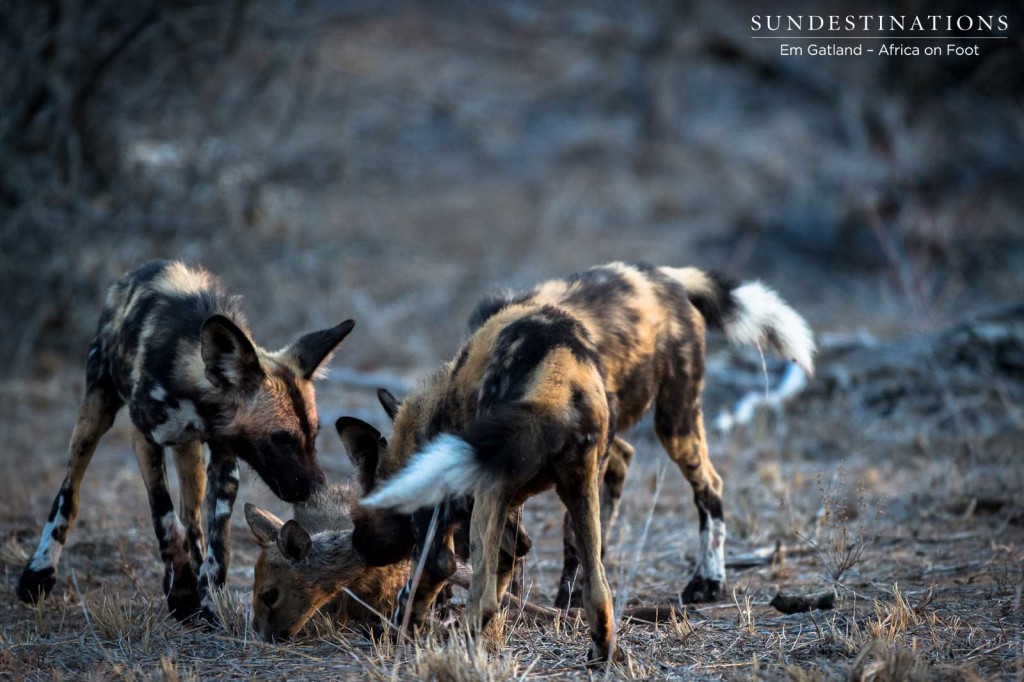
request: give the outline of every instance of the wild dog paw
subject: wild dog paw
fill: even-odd
[[[709,579],[702,576],[696,575],[691,580],[684,589],[681,594],[681,598],[684,603],[689,603],[708,602],[717,600],[721,595],[723,587],[722,581]]]
[[[201,621],[211,628],[220,628],[222,625],[220,618],[214,609],[210,604],[203,604],[198,615]]]
[[[170,613],[177,621],[188,622],[195,621],[202,613],[205,620],[204,609],[197,590],[193,587],[177,586],[167,594],[167,601]]]
[[[609,662],[617,663],[624,663],[626,660],[626,654],[623,648],[619,646],[614,639],[605,646],[600,645],[596,642],[592,642],[588,653],[587,666],[592,667],[603,665]]]
[[[33,604],[49,595],[56,584],[56,568],[50,567],[37,571],[26,567],[19,580],[16,592],[19,599],[27,604]]]

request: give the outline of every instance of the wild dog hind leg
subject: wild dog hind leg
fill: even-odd
[[[108,431],[122,402],[108,379],[101,374],[99,353],[94,344],[87,365],[87,386],[69,447],[67,473],[53,504],[36,550],[19,579],[17,594],[22,601],[33,602],[49,594],[56,583],[56,573],[61,553],[77,514],[80,487],[82,479],[101,436]]]
[[[501,486],[476,494],[470,525],[470,547],[473,576],[466,611],[466,620],[470,628],[482,632],[499,609],[498,588],[499,559],[502,538],[504,534],[511,495]]]
[[[692,487],[700,525],[700,542],[694,575],[682,591],[682,600],[687,603],[716,600],[722,593],[726,582],[725,555],[726,527],[723,514],[722,493],[723,483],[709,459],[699,399],[685,400],[673,387],[659,394],[655,419],[656,431],[663,446]]]
[[[604,557],[611,535],[611,530],[617,518],[626,477],[634,455],[634,448],[620,437],[615,437],[610,445],[608,459],[602,480],[600,509],[602,542],[601,556]],[[575,535],[570,515],[566,512],[563,523],[563,569],[555,602],[556,608],[563,609],[582,605],[583,576],[581,572]]]
[[[601,559],[600,503],[596,476],[579,476],[562,473],[556,489],[570,515],[578,546],[579,558],[584,573],[583,602],[592,639],[589,660],[595,662],[607,661],[616,655],[615,624],[611,594]]]

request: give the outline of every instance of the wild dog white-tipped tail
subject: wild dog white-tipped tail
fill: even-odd
[[[771,289],[758,281],[743,284],[730,292],[737,310],[723,325],[726,336],[733,342],[771,349],[783,356],[796,362],[810,377],[814,371],[813,359],[816,348],[812,332],[805,320]]]
[[[485,475],[473,447],[463,439],[449,434],[443,434],[433,440],[409,461],[405,468],[385,482],[375,491],[361,501],[362,506],[393,509],[406,514],[425,507],[431,507],[450,497],[460,496],[472,492],[484,482]]]

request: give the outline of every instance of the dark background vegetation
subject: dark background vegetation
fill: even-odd
[[[404,655],[329,629],[289,648],[255,644],[244,620],[254,549],[237,514],[229,605],[239,620],[227,635],[181,631],[165,620],[146,505],[123,415],[96,455],[55,598],[35,612],[15,603],[13,585],[61,480],[86,351],[108,285],[148,258],[178,258],[207,267],[242,295],[257,342],[279,347],[301,332],[354,316],[358,323],[318,393],[325,423],[344,411],[382,423],[371,388],[385,379],[398,389],[456,351],[475,300],[496,286],[518,288],[616,258],[706,267],[771,284],[811,322],[823,347],[819,374],[795,403],[728,434],[710,428],[713,460],[725,479],[731,556],[778,546],[794,548],[786,561],[730,573],[735,593],[667,628],[626,627],[621,638],[635,658],[619,675],[885,679],[1022,675],[1023,487],[1024,309],[1019,306],[1024,279],[1024,17],[1020,2],[773,3],[772,13],[1008,14],[1009,40],[982,42],[980,58],[781,58],[776,43],[749,39],[749,16],[767,11],[760,2],[420,2],[353,0],[182,2],[0,0],[0,462],[0,677],[146,677],[405,674],[450,679],[579,674],[586,629],[510,628],[507,657],[485,657],[435,641]],[[631,437],[639,452],[607,563],[617,595],[650,604],[673,599],[691,570],[697,527],[688,490],[643,425]],[[530,564],[534,600],[550,605],[560,560],[560,514],[553,497],[526,506],[536,545]],[[711,417],[746,389],[763,390],[760,359],[712,341],[707,392]],[[841,600],[832,614],[780,616],[768,604],[779,587],[835,585]],[[325,430],[320,452],[333,477],[346,469],[336,440]],[[828,570],[851,544],[865,551],[840,578]],[[259,484],[242,493],[287,515]]]
[[[258,2],[5,2],[0,13],[0,147],[1,357],[9,374],[37,377],[82,354],[107,285],[149,257],[178,257],[207,266],[246,298],[259,340],[281,344],[300,330],[352,315],[362,324],[345,360],[356,365],[417,366],[451,354],[474,299],[494,284],[520,286],[615,258],[698,265],[769,280],[824,330],[893,333],[958,316],[977,305],[1012,299],[1021,289],[1024,179],[1024,64],[1019,34],[985,44],[982,58],[780,58],[775,43],[749,40],[749,17],[761,3],[589,2],[570,3]],[[889,2],[893,13],[978,13],[975,3]],[[1019,4],[993,1],[985,11],[1024,21]],[[814,7],[814,11],[850,11],[849,2]]]

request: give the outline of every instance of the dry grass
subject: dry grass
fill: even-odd
[[[851,452],[844,462],[844,480],[857,481],[853,494],[842,486],[831,462],[793,454],[834,428],[822,412],[814,422],[791,421],[769,451],[742,432],[712,443],[715,460],[727,483],[728,520],[750,519],[729,541],[730,556],[781,545],[791,551],[760,567],[731,571],[728,597],[717,603],[684,608],[660,625],[622,623],[618,639],[628,655],[623,664],[589,673],[616,679],[687,678],[836,679],[874,680],[937,676],[956,680],[1021,673],[1021,590],[1024,583],[1024,529],[1019,504],[994,507],[929,495],[941,478],[960,475],[949,464],[957,455],[934,450],[928,460],[909,459],[901,465],[867,451]],[[159,593],[160,577],[139,480],[119,424],[97,454],[83,493],[81,521],[72,534],[56,595],[34,610],[16,602],[12,589],[58,481],[46,479],[24,493],[33,501],[30,514],[5,505],[0,512],[0,557],[6,576],[0,587],[0,663],[13,678],[238,679],[267,675],[303,679],[325,676],[358,679],[575,679],[589,674],[581,665],[590,641],[585,623],[576,617],[545,626],[522,619],[505,623],[503,631],[480,639],[467,638],[458,625],[437,624],[410,643],[397,644],[318,616],[298,641],[272,645],[253,637],[249,588],[255,547],[242,526],[235,526],[229,586],[215,597],[223,629],[185,628],[168,618]],[[690,494],[679,474],[663,465],[664,455],[642,426],[633,437],[639,456],[628,481],[620,522],[605,562],[617,596],[626,604],[672,604],[689,575],[698,531]],[[840,598],[834,611],[783,616],[767,605],[780,586],[811,585],[833,579],[820,552],[800,552],[797,529],[813,538],[823,552],[844,506],[857,511],[847,522],[847,539],[871,533],[854,566],[837,581]],[[553,496],[543,496],[527,505],[525,521],[536,543],[525,572],[531,601],[551,604],[561,559],[561,513]],[[369,409],[374,395],[328,385],[320,398],[329,405],[344,399]],[[286,513],[261,486],[243,485],[242,496]],[[128,517],[111,516],[106,500],[112,491],[133,507]],[[340,458],[326,441],[324,459],[331,476],[341,476]],[[104,490],[95,481],[122,481]],[[57,415],[63,398],[52,398]],[[885,515],[875,515],[885,499]]]

